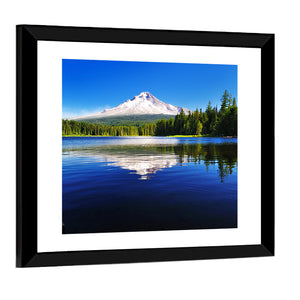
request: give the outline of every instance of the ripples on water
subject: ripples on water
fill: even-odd
[[[65,225],[65,233],[104,232],[125,231],[218,228],[237,228],[237,139],[211,138],[114,137],[71,137],[63,139],[63,221]]]

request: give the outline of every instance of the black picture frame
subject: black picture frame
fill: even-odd
[[[16,181],[17,191],[17,198],[16,267],[31,267],[77,265],[143,262],[192,260],[230,258],[274,256],[274,64],[274,34],[242,33],[189,31],[166,30],[94,28],[51,26],[29,25],[18,25],[16,29],[17,37],[17,124],[17,177]],[[203,46],[261,48],[261,114],[269,117],[261,120],[261,244],[250,245],[211,246],[164,248],[101,250],[42,252],[37,252],[37,207],[38,203],[37,186],[37,160],[38,154],[37,145],[37,119],[38,115],[37,74],[38,41],[54,41],[149,44]]]

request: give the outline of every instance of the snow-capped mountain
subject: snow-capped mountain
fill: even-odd
[[[136,96],[132,99],[130,99],[111,109],[106,109],[100,112],[94,114],[76,117],[71,119],[75,120],[95,118],[101,118],[114,116],[135,115],[154,115],[158,114],[171,115],[176,115],[183,110],[188,115],[189,110],[185,108],[180,107],[165,103],[158,99],[148,92],[143,92]]]

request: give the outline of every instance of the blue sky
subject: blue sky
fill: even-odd
[[[63,118],[78,116],[101,111],[101,110],[114,107],[129,99],[145,91],[149,92],[162,101],[173,105],[180,106],[193,110],[202,108],[205,109],[210,100],[213,106],[220,105],[220,99],[226,88],[232,96],[237,98],[237,65],[223,65],[201,64],[144,62],[107,61],[62,59],[62,94]]]

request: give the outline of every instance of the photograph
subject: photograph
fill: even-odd
[[[104,233],[123,232],[238,228],[238,65],[133,61],[62,59],[62,234]]]

